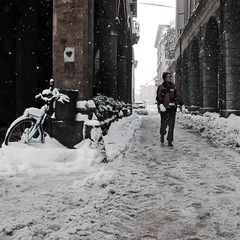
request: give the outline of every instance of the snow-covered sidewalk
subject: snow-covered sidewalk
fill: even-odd
[[[125,239],[194,240],[240,240],[240,210],[239,206],[240,192],[240,161],[239,154],[224,148],[218,148],[210,145],[196,134],[177,125],[175,135],[174,149],[160,145],[159,134],[159,115],[143,116],[141,125],[135,136],[133,142],[122,147],[122,154],[127,147],[128,151],[121,156],[117,153],[110,163],[101,166],[97,171],[88,172],[79,170],[70,174],[46,175],[40,175],[33,177],[17,176],[0,180],[1,189],[0,214],[0,239],[31,240],[48,239],[77,240],[119,240]],[[126,129],[131,136],[129,128],[125,125],[132,126],[127,122],[117,129],[110,139],[106,140],[110,146],[116,144],[116,138],[127,136]],[[125,135],[116,134],[121,128]]]

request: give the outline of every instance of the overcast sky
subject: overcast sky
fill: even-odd
[[[138,0],[138,2],[142,2],[162,4],[174,7],[174,8],[169,8],[153,6],[138,4],[138,16],[137,18],[140,23],[140,38],[139,42],[135,47],[135,59],[138,60],[138,65],[135,73],[136,77],[135,83],[136,91],[138,91],[140,86],[147,83],[150,84],[154,84],[153,79],[157,74],[157,51],[154,47],[155,38],[157,33],[157,29],[159,24],[169,24],[173,20],[175,20],[175,1],[177,0]]]

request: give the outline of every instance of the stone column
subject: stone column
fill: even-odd
[[[224,8],[225,13],[224,22],[224,34],[223,38],[225,50],[225,62],[224,66],[226,74],[226,110],[224,111],[224,115],[227,116],[231,113],[240,114],[240,66],[240,23],[239,25],[240,17],[240,2],[233,0],[226,0],[225,9]]]
[[[132,79],[133,63],[133,53],[132,40],[129,33],[128,41],[128,45],[127,64],[127,87],[126,98],[127,98],[126,102],[128,103],[132,103],[132,87],[133,89],[132,83]]]
[[[133,52],[131,35],[130,30],[125,28],[122,32],[121,30],[122,34],[119,38],[118,62],[118,94],[120,99],[127,103],[131,103],[133,99],[132,93],[133,94],[132,88],[133,90],[133,81],[132,83],[133,75]]]
[[[218,111],[218,82],[219,76],[218,72],[219,64],[219,32],[217,23],[217,19],[211,17],[207,23],[206,34],[204,41],[204,45],[203,66],[203,110],[206,111]]]
[[[188,82],[189,86],[188,90],[189,88],[189,107],[195,106],[195,99],[196,101],[195,91],[194,91],[196,86],[194,86],[195,79],[194,78],[194,69],[193,62],[191,58],[193,57],[191,53],[190,57],[190,61],[188,63],[188,70],[189,80]]]
[[[200,111],[203,112],[204,112],[203,105],[203,79],[204,77],[203,73],[204,61],[203,63],[204,56],[204,52],[202,48],[202,45],[201,45],[199,53],[199,57],[200,65],[199,63],[200,73],[200,94],[199,92],[200,98]]]
[[[220,26],[219,33],[220,33],[219,37],[220,45],[219,64],[219,87],[218,85],[219,91],[219,97],[218,95],[219,103],[219,110],[221,115],[223,116],[225,115],[226,105],[226,79],[225,62],[225,58],[224,39],[224,12],[225,0],[220,0]]]
[[[118,9],[118,5],[119,1],[115,0],[110,1],[104,0],[97,0],[96,5],[98,10],[96,13],[96,47],[99,51],[100,55],[100,62],[99,77],[101,84],[99,91],[103,94],[109,97],[117,98],[117,62],[118,46],[119,28]]]
[[[175,83],[180,90],[181,88],[181,76],[182,78],[181,74],[182,76],[181,71],[181,56],[179,56],[176,62],[175,71],[176,72],[175,79]]]
[[[127,95],[126,97],[127,89],[127,82],[128,78],[127,73],[127,62],[125,54],[121,51],[120,52],[122,53],[119,53],[118,60],[118,94],[117,94],[119,99],[125,102],[127,101]]]
[[[94,29],[93,25],[94,23],[94,0],[55,0],[53,8],[53,74],[56,81],[56,86],[61,89],[78,90],[80,100],[81,99],[91,99],[93,95],[93,51],[94,41],[93,37]]]
[[[189,106],[189,85],[188,80],[189,82],[188,73],[188,60],[189,62],[188,53],[188,49],[185,49],[183,53],[182,62],[182,75],[181,82],[182,80],[181,89],[184,105]]]
[[[218,63],[213,63],[213,59],[209,58],[210,57],[206,56],[211,54],[206,52],[204,53],[203,74],[203,107],[204,111],[217,111],[218,99]]]
[[[199,50],[199,46],[198,41],[195,37],[191,43],[190,50],[191,48],[189,63],[189,103],[191,107],[191,110],[199,110],[200,106],[200,98],[201,94],[200,83],[200,71]]]
[[[115,25],[113,21],[106,20],[105,22],[107,31],[102,36],[101,42],[100,57],[100,69],[102,78],[103,86],[104,84],[103,90],[104,88],[103,93],[106,95],[110,97],[116,98],[117,96],[117,58],[118,44],[117,33],[115,29]]]

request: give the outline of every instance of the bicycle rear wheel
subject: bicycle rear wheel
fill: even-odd
[[[13,145],[16,143],[43,143],[44,141],[44,135],[43,131],[39,128],[31,139],[26,139],[28,138],[28,134],[34,126],[36,124],[36,120],[34,119],[27,118],[18,122],[9,130],[5,139],[5,145]]]

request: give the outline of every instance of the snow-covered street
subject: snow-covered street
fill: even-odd
[[[216,147],[204,140],[193,130],[184,129],[181,125],[176,124],[174,147],[161,146],[159,136],[159,117],[156,112],[141,118],[142,122],[132,142],[128,144],[125,153],[122,145],[120,154],[114,155],[112,149],[110,153],[116,158],[108,164],[95,164],[92,168],[81,170],[81,163],[76,171],[69,171],[64,173],[54,174],[49,169],[49,174],[28,174],[12,175],[0,178],[0,240],[38,240],[43,239],[82,240],[113,240],[117,239],[146,240],[154,239],[165,240],[222,240],[240,240],[240,157],[238,152],[224,148]],[[112,142],[106,138],[107,147],[111,148]],[[27,170],[32,170],[33,164]],[[67,158],[66,153],[62,156]]]

